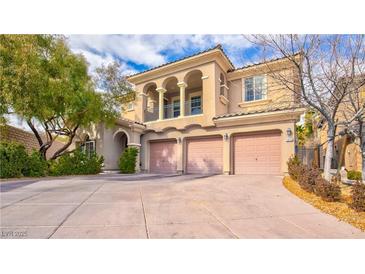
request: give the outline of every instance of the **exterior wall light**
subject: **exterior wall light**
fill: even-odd
[[[293,133],[291,128],[287,128],[286,132],[287,136],[287,140],[285,141],[289,142],[292,142],[293,140]]]
[[[227,141],[228,139],[228,134],[226,132],[223,136],[224,140]]]
[[[177,143],[180,144],[181,144],[181,137],[178,137],[177,139]]]

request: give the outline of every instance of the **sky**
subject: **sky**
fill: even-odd
[[[148,69],[188,56],[215,46],[220,43],[224,50],[236,67],[242,66],[257,61],[257,51],[254,46],[241,35],[69,35],[68,40],[69,46],[73,52],[83,54],[89,63],[91,74],[96,67],[116,61],[120,63],[125,74],[128,75]]]
[[[83,54],[89,63],[89,71],[91,75],[97,67],[117,61],[121,64],[123,73],[129,75],[155,67],[168,62],[174,61],[221,44],[225,52],[236,67],[240,67],[258,61],[258,50],[242,35],[67,35],[67,41],[72,51],[79,54]],[[24,129],[29,130],[28,126],[22,120],[15,116],[9,116],[10,124]]]

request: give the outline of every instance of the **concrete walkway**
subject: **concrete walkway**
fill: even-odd
[[[197,176],[192,175],[178,176],[166,176],[149,174],[129,175],[108,174],[95,176],[84,176],[37,180],[21,180],[9,182],[1,182],[1,197],[0,224],[2,238],[365,238],[365,233],[349,225],[321,212],[292,195],[282,186],[280,177],[258,176]]]

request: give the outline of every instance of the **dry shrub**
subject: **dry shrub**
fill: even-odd
[[[297,180],[301,170],[303,166],[302,165],[297,156],[293,156],[291,157],[290,157],[287,163],[288,167],[288,173],[293,180]]]
[[[315,182],[315,186],[314,190],[315,194],[321,197],[324,201],[331,202],[336,202],[341,200],[341,188],[337,181],[337,180],[330,182],[321,177],[317,177],[317,179]]]
[[[298,182],[302,189],[311,193],[315,191],[315,188],[316,180],[321,177],[321,171],[316,167],[312,167],[310,168],[303,166],[302,167],[299,171],[298,178]]]
[[[351,192],[352,198],[352,200],[351,207],[357,211],[360,211],[365,212],[365,184],[361,183],[358,181],[353,187]]]

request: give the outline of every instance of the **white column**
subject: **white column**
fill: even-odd
[[[155,90],[159,92],[159,120],[163,120],[164,116],[164,94],[166,91],[166,89],[162,88],[158,88]]]
[[[177,83],[177,84],[180,89],[180,117],[184,117],[185,115],[185,90],[187,86],[188,85],[184,82],[181,82]]]

